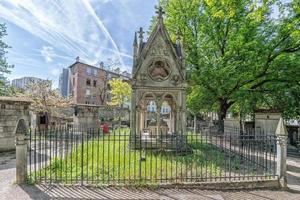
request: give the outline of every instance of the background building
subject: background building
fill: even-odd
[[[64,97],[70,96],[69,95],[69,81],[70,83],[69,74],[69,69],[63,69],[62,73],[60,74],[59,81],[59,86],[60,94]]]
[[[29,83],[30,83],[46,82],[46,81],[48,82],[49,80],[45,80],[40,78],[34,77],[24,77],[17,79],[13,79],[12,82],[12,86],[16,88],[24,90]]]
[[[125,81],[131,81],[131,75],[127,72],[120,72],[120,69],[115,70],[111,71],[105,69],[103,62],[100,63],[99,67],[98,67],[81,62],[77,56],[76,62],[69,67],[69,91],[69,95],[72,95],[74,98],[74,104],[86,104],[101,105],[105,105],[110,99],[109,90],[110,92],[110,87],[108,81],[114,78],[119,78]]]

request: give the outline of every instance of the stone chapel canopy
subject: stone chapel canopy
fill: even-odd
[[[183,52],[181,47],[179,33],[175,44],[172,42],[164,24],[163,14],[163,10],[160,6],[157,10],[157,22],[147,41],[144,41],[144,32],[142,28],[135,34],[133,46],[134,48],[133,56],[134,58],[133,62],[132,99],[131,126],[131,130],[134,135],[141,137],[146,135],[152,138],[157,138],[161,134],[165,135],[180,134],[185,133],[186,121],[186,70],[184,64]]]

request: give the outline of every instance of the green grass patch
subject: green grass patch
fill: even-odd
[[[67,183],[79,183],[83,182],[107,184],[121,183],[140,184],[168,182],[174,182],[201,181],[208,178],[220,177],[224,175],[226,167],[226,154],[217,147],[206,142],[200,135],[196,136],[188,135],[187,140],[192,149],[192,153],[185,155],[177,155],[176,153],[151,151],[152,150],[132,150],[129,146],[130,139],[128,131],[122,130],[110,135],[101,136],[82,144],[73,144],[72,148],[67,152],[62,152],[45,167],[30,174],[29,178],[32,182],[49,181]],[[239,162],[232,162],[232,167],[234,168],[239,165]]]

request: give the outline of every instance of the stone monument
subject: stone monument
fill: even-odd
[[[182,48],[181,46],[179,32],[177,36],[176,44],[172,42],[164,24],[163,17],[164,12],[160,6],[157,10],[157,22],[147,41],[144,41],[144,32],[142,28],[135,34],[133,46],[134,47],[133,58],[132,99],[131,126],[132,136],[135,143],[139,139],[148,138],[147,141],[153,141],[156,145],[160,141],[158,145],[161,145],[161,137],[168,138],[177,137],[184,134],[186,130],[186,72]],[[169,109],[166,115],[162,111],[165,104]],[[148,109],[152,105],[154,109]]]

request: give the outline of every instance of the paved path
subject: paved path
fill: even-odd
[[[287,173],[288,187],[293,190],[298,191],[300,192],[300,158],[296,158],[290,157],[287,160]]]
[[[272,199],[293,200],[300,200],[300,159],[296,159],[292,158],[288,160],[288,179],[289,185],[293,190],[287,191],[265,190],[240,190],[220,191],[208,190],[186,189],[162,189],[158,190],[120,189],[108,188],[104,189],[96,188],[72,186],[73,187],[59,187],[39,185],[40,186],[32,186],[28,185],[24,186],[19,186],[14,183],[15,175],[15,157],[14,153],[0,153],[0,200],[8,200],[47,199],[95,199],[154,199],[177,200],[193,199],[198,200],[219,200],[236,199],[241,200],[245,199],[256,200],[268,200]]]

